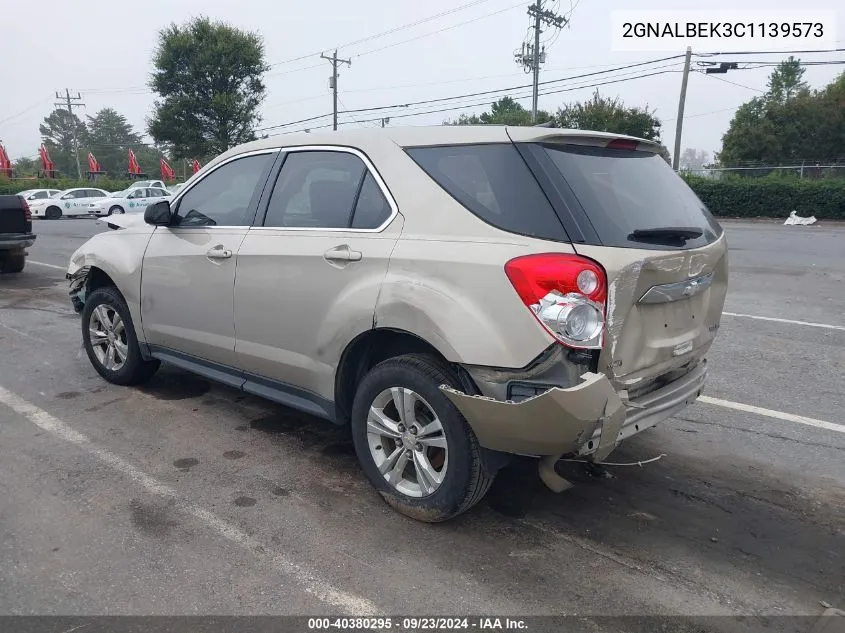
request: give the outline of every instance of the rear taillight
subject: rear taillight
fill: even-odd
[[[633,151],[637,149],[639,142],[637,141],[626,139],[614,139],[609,142],[606,146],[607,148],[612,149],[628,150]]]
[[[31,211],[27,201],[23,198],[21,198],[22,203],[24,209],[25,219],[27,222],[31,222],[32,218]]]
[[[592,260],[576,255],[550,253],[518,257],[506,263],[505,272],[523,302],[546,329],[560,342],[569,347],[583,349],[600,349],[603,345],[607,291],[607,279],[603,268]]]

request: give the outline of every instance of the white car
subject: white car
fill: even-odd
[[[45,200],[56,194],[61,193],[61,190],[55,189],[29,189],[18,193],[17,195],[24,198],[30,206],[35,200]]]
[[[133,182],[130,188],[153,187],[151,188],[167,189],[167,187],[162,180],[145,180]]]
[[[28,201],[29,206],[33,217],[45,217],[52,220],[58,219],[64,216],[68,217],[89,216],[93,214],[93,204],[111,194],[104,190],[96,188],[72,188],[60,192],[48,198]]]
[[[130,212],[143,212],[147,206],[173,195],[165,189],[154,187],[138,187],[134,186],[123,191],[110,194],[106,197],[95,202],[91,210],[94,215],[99,216],[118,214]]]

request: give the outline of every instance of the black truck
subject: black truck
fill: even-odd
[[[27,203],[22,197],[15,195],[0,195],[0,273],[17,273],[22,271],[25,265],[26,249],[34,244],[36,237],[32,230],[32,222],[31,213]]]

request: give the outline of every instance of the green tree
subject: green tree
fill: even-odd
[[[84,147],[87,139],[87,129],[84,123],[75,115],[63,109],[56,109],[45,118],[43,123],[39,125],[39,131],[52,159],[56,165],[57,170],[64,176],[77,177],[77,169],[73,143],[73,131],[75,126],[79,149]],[[81,154],[80,161],[84,162],[85,157]]]
[[[40,165],[39,161],[29,157],[21,157],[13,162],[13,172],[15,176],[19,178],[21,177],[36,176]]]
[[[693,148],[686,148],[682,153],[679,160],[680,168],[685,170],[696,171],[703,169],[709,160],[709,155],[706,151]]]
[[[156,142],[170,148],[177,159],[216,155],[235,145],[255,139],[255,126],[260,120],[258,109],[265,96],[265,87],[261,77],[269,68],[264,60],[264,47],[260,36],[201,16],[181,27],[173,24],[161,31],[153,60],[154,69],[150,85],[160,98],[156,101],[153,115],[148,121],[150,134]]]
[[[842,157],[842,140],[845,136],[845,73],[822,90],[811,90],[803,80],[804,69],[800,67],[800,62],[791,57],[775,68],[768,81],[768,91],[761,96],[753,98],[738,109],[722,139],[722,149],[718,156],[719,163],[724,166],[776,165],[780,164],[838,160]]]
[[[801,66],[800,61],[791,56],[778,65],[767,80],[768,91],[766,97],[768,101],[782,104],[797,96],[806,96],[809,92],[809,86],[803,79],[806,70]]]
[[[628,107],[618,98],[602,97],[597,89],[590,100],[582,103],[567,104],[557,111],[555,118],[558,127],[564,128],[602,131],[629,135],[660,142],[661,123],[647,107]]]
[[[113,175],[124,176],[127,170],[128,158],[128,150],[131,148],[137,152],[142,139],[133,129],[124,116],[111,108],[103,108],[94,115],[88,117],[88,135],[86,147],[91,151],[100,163],[102,169]]]
[[[491,104],[491,112],[485,112],[479,115],[460,114],[457,120],[445,123],[451,125],[497,125],[528,126],[533,125],[530,111],[525,109],[522,105],[510,97],[504,97]],[[538,110],[536,123],[544,123],[550,121],[553,117],[547,112]]]

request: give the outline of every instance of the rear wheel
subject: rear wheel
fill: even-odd
[[[464,512],[483,498],[494,478],[485,468],[477,439],[461,414],[440,390],[441,383],[458,388],[458,381],[449,367],[431,356],[406,355],[387,360],[374,367],[363,379],[357,389],[352,411],[352,434],[357,456],[368,479],[390,505],[403,514],[424,522],[441,522]]]
[[[50,206],[52,207],[47,208],[45,213],[45,217],[50,220],[56,220],[62,217],[62,212],[60,208],[55,206]]]
[[[25,252],[21,250],[22,251],[14,251],[0,252],[0,272],[5,273],[17,273],[22,272],[25,266]]]
[[[142,358],[137,338],[128,308],[122,296],[115,287],[105,287],[96,290],[87,297],[82,312],[82,327],[83,343],[90,361],[99,374],[109,382],[121,385],[139,384],[149,379],[159,367],[159,361],[155,360],[146,361]]]
[[[115,205],[109,209],[108,214],[110,216],[114,214],[123,214],[125,210],[121,207],[117,205]]]

